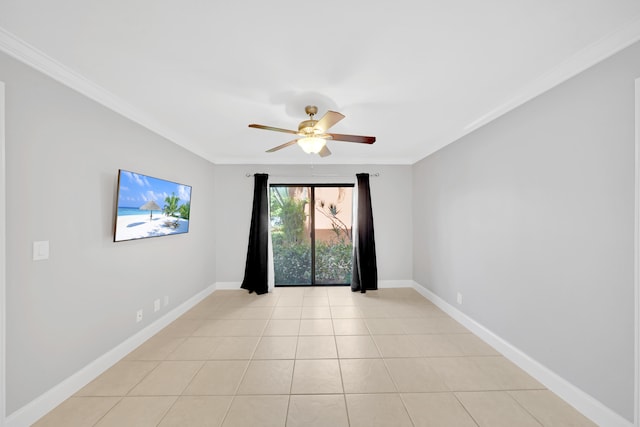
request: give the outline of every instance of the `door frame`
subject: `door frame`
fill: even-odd
[[[4,82],[0,81],[0,426],[4,426],[6,418],[6,346],[5,342],[6,326],[6,268],[7,264],[6,257],[6,165],[5,132],[5,86]]]
[[[351,285],[347,283],[341,284],[319,284],[315,283],[315,264],[316,260],[315,253],[315,227],[313,227],[310,233],[311,243],[311,271],[312,275],[310,284],[293,284],[279,285],[275,283],[275,275],[274,278],[274,287],[311,287],[315,286],[319,287],[326,286],[347,286]],[[271,187],[296,187],[319,188],[331,188],[344,187],[355,188],[355,183],[306,183],[302,184],[298,183],[268,183],[269,201],[271,197]],[[310,223],[315,226],[315,191],[311,190],[309,205],[314,207],[309,209]],[[352,219],[352,230],[353,228],[353,217]],[[353,235],[352,237],[352,245],[353,243]]]
[[[634,243],[634,281],[635,303],[635,312],[634,316],[635,324],[635,373],[634,396],[634,426],[640,427],[640,78],[635,80],[635,182],[635,211],[634,220],[635,224]]]

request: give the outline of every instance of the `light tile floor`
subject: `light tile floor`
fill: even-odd
[[[383,289],[362,294],[352,293],[348,287],[315,287],[311,288],[278,288],[272,293],[259,296],[242,291],[217,291],[156,335],[37,422],[35,426],[136,426],[181,426],[284,426],[288,427],[393,426],[492,426],[594,426],[591,422],[411,288]]]

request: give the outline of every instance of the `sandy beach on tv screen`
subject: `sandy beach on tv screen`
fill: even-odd
[[[171,217],[163,215],[154,216],[151,220],[148,214],[144,215],[126,215],[118,216],[115,237],[115,241],[129,240],[150,237],[154,237],[187,232],[189,221],[184,219]]]

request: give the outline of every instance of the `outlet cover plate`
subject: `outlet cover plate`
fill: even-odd
[[[41,260],[45,260],[49,258],[49,241],[33,241],[33,261]]]

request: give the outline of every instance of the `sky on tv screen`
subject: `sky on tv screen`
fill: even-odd
[[[154,200],[162,208],[165,198],[173,194],[178,196],[181,204],[185,203],[190,201],[191,191],[191,187],[164,180],[151,177],[123,170],[121,172],[118,205],[119,208],[139,208],[149,201]]]

